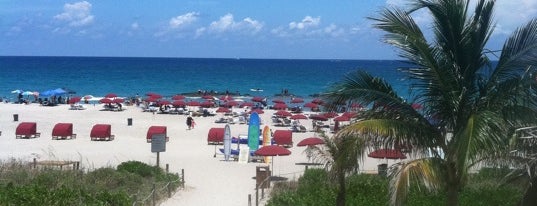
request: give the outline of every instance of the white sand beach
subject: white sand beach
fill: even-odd
[[[103,105],[83,105],[88,109],[82,110],[69,110],[69,105],[47,107],[36,104],[26,105],[22,104],[0,103],[0,132],[2,130],[0,148],[0,159],[4,161],[13,158],[31,162],[35,157],[38,161],[51,160],[63,160],[80,161],[82,169],[89,170],[105,166],[114,167],[124,161],[134,160],[156,165],[156,153],[151,153],[151,144],[146,142],[146,132],[151,125],[167,126],[167,132],[170,139],[166,146],[166,151],[160,154],[160,167],[169,164],[170,171],[180,173],[183,168],[185,172],[186,188],[180,190],[161,205],[248,205],[248,193],[255,197],[255,184],[256,166],[265,166],[265,163],[250,163],[242,164],[235,161],[224,161],[223,155],[218,151],[215,159],[215,146],[207,144],[207,137],[209,129],[213,127],[222,127],[226,125],[213,122],[223,115],[221,114],[211,117],[195,117],[196,127],[188,131],[186,124],[187,115],[156,114],[145,112],[135,106],[123,106],[127,109],[121,112],[101,111]],[[294,146],[288,149],[293,153],[288,156],[275,157],[273,175],[285,177],[291,180],[296,179],[301,176],[305,168],[294,163],[307,161],[304,147],[297,147],[296,143],[305,138],[315,136],[311,129],[311,120],[300,120],[309,129],[306,133],[293,133]],[[90,132],[94,124],[112,124],[112,132],[115,136],[114,141],[90,141]],[[56,123],[73,123],[73,132],[77,134],[76,140],[52,140],[52,129]],[[15,139],[16,126],[22,122],[37,122],[37,132],[41,133],[40,138],[28,139]],[[272,126],[270,117],[275,111],[267,110],[260,116],[263,122],[273,130],[285,130],[290,128]],[[361,170],[376,171],[377,165],[387,161],[367,158]],[[231,135],[247,134],[248,128],[247,124],[235,124],[231,126]],[[133,126],[127,125],[127,118],[133,118]],[[14,114],[18,114],[18,121],[14,121]]]

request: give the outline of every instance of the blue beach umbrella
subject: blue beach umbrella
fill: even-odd
[[[24,92],[22,90],[18,89],[11,91],[12,94],[16,94],[14,93],[18,94]]]

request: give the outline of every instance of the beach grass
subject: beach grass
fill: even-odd
[[[27,163],[16,160],[10,160],[0,163],[0,205],[134,205],[150,205],[154,198],[158,202],[167,198],[166,192],[159,191],[158,189],[165,187],[175,192],[180,185],[179,179],[179,175],[168,173],[159,168],[135,161],[124,162],[116,168],[108,167],[99,168],[89,172],[83,172],[79,170],[60,170],[56,168],[43,168],[35,169]],[[157,187],[157,191],[153,197],[152,192]]]
[[[294,205],[334,205],[336,201],[337,188],[336,184],[332,183],[329,178],[329,174],[324,169],[308,169],[298,181],[283,182],[275,184],[274,188],[271,193],[271,197],[267,202],[267,206]],[[502,184],[501,178],[505,176],[505,170],[487,168],[471,176],[468,184],[461,193],[461,205],[517,205],[523,194],[523,188],[516,185]],[[389,205],[389,179],[378,175],[366,174],[355,174],[347,177],[347,205]],[[405,205],[445,205],[445,196],[441,191],[436,193],[432,192],[428,192],[424,185],[417,185],[412,185]]]

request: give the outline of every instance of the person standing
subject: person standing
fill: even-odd
[[[186,122],[187,125],[189,130],[192,128],[193,121],[194,121],[192,117],[190,116],[188,116]]]

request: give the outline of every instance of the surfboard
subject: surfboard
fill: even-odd
[[[263,146],[266,146],[271,145],[270,134],[270,130],[269,126],[265,126],[263,130]],[[269,156],[265,156],[264,158],[264,162],[266,163],[270,163],[271,158]]]
[[[248,132],[248,145],[250,150],[252,151],[256,151],[259,147],[260,126],[260,120],[259,115],[255,112],[253,112],[250,116]]]
[[[230,128],[228,124],[227,123],[224,129],[224,156],[226,161],[228,161],[230,157],[231,153],[231,135]]]

